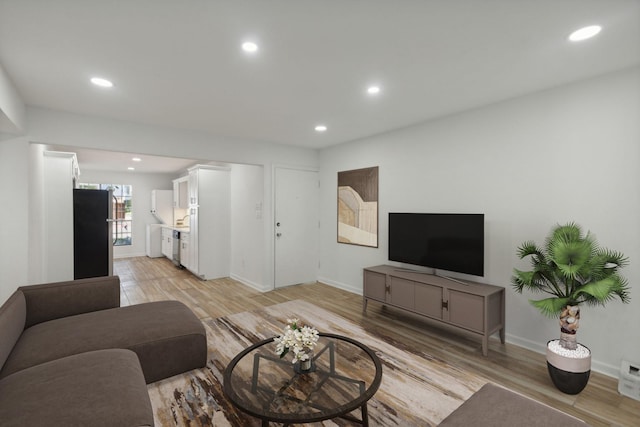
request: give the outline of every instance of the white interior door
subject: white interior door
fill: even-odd
[[[319,255],[319,181],[318,171],[301,170],[279,167],[274,169],[275,195],[275,219],[274,228],[275,254],[274,279],[275,287],[280,287],[316,281],[318,269]]]

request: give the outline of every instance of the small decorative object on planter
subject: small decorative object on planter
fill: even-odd
[[[313,370],[313,351],[317,344],[319,333],[314,327],[306,326],[302,326],[297,318],[287,319],[287,324],[282,334],[274,339],[276,346],[276,354],[283,359],[290,351],[292,354],[292,363],[296,372],[309,372]]]

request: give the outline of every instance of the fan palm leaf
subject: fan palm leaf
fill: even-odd
[[[540,311],[546,316],[550,317],[554,317],[558,315],[562,310],[567,305],[571,304],[570,298],[564,298],[552,297],[539,300],[530,300],[530,303]]]
[[[528,240],[518,247],[516,253],[520,259],[530,258],[532,270],[526,271],[513,269],[512,284],[517,292],[522,293],[526,290],[537,293],[547,293],[554,297],[529,301],[545,315],[550,316],[559,314],[565,306],[586,303],[592,305],[602,305],[618,297],[624,304],[630,301],[628,282],[619,274],[618,270],[628,264],[628,260],[621,252],[599,247],[595,237],[590,232],[584,233],[578,224],[571,222],[567,224],[555,226],[546,239],[542,248],[538,247],[535,242]]]

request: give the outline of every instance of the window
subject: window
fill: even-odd
[[[113,235],[113,245],[116,246],[132,245],[132,186],[120,184],[106,184],[80,183],[78,187],[82,189],[111,190],[113,198],[112,203]]]

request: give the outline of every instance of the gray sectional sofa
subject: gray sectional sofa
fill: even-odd
[[[153,415],[146,384],[207,365],[207,341],[204,326],[188,307],[177,301],[163,301],[120,307],[120,280],[116,276],[20,287],[0,308],[0,425],[12,426],[153,426]]]

